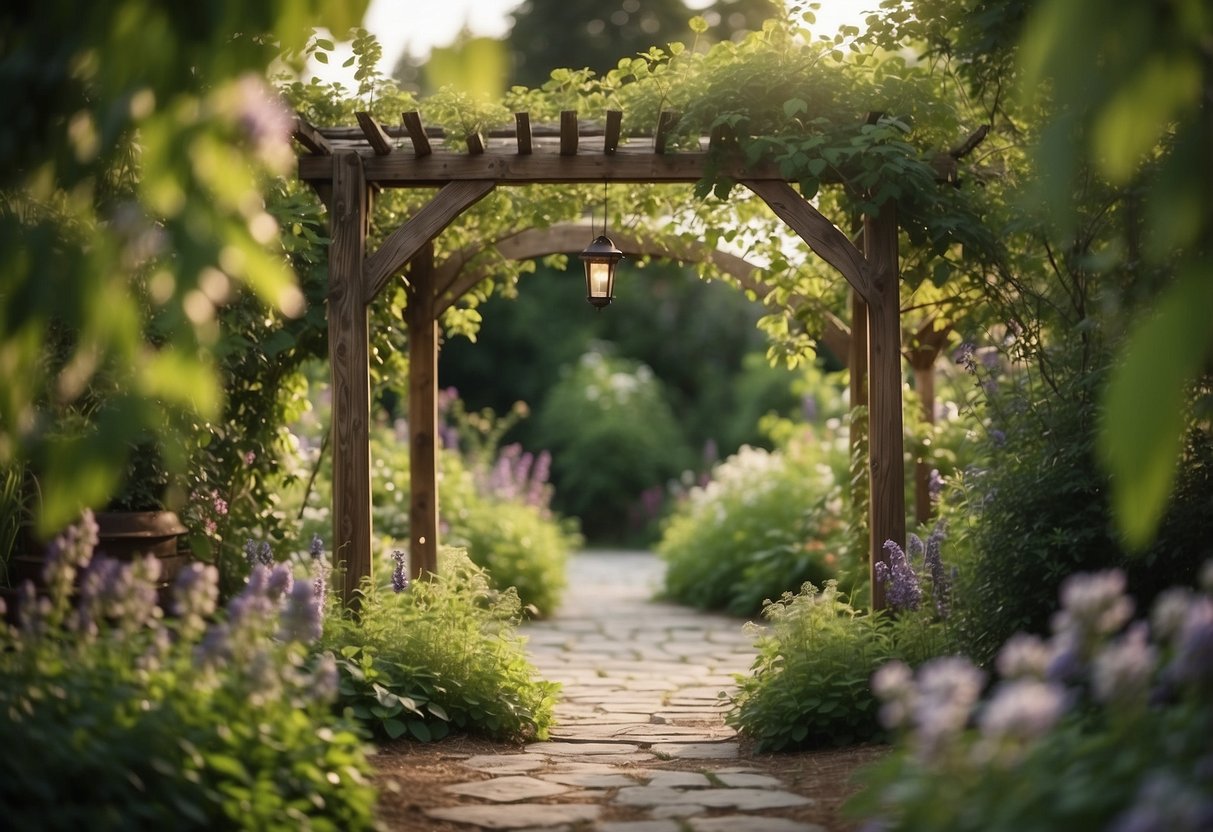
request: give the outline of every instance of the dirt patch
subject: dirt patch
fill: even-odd
[[[488,779],[493,775],[464,767],[461,762],[475,755],[507,755],[521,753],[522,747],[466,737],[457,737],[427,744],[401,740],[381,746],[373,761],[376,771],[375,780],[381,791],[377,814],[385,828],[394,832],[468,832],[470,826],[431,819],[425,813],[425,809],[466,804],[470,799],[444,791],[444,785]],[[744,746],[738,760],[714,760],[670,759],[615,767],[619,774],[628,774],[630,770],[653,769],[707,772],[730,767],[744,767],[782,780],[786,789],[813,799],[813,805],[761,813],[820,825],[833,832],[848,832],[856,827],[841,818],[840,805],[857,789],[852,778],[857,769],[880,758],[889,750],[884,746],[862,746],[851,748],[776,754],[752,754]],[[535,802],[598,802],[605,808],[601,820],[640,820],[648,817],[646,812],[609,803],[614,790],[601,790],[601,800],[589,801],[584,791],[576,795],[559,795]],[[557,768],[559,760],[527,774],[539,775]],[[729,814],[733,811],[716,811],[709,814]]]

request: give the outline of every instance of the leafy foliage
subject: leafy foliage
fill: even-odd
[[[0,737],[9,749],[25,749],[0,757],[0,803],[12,828],[62,829],[263,828],[287,822],[302,829],[371,829],[374,792],[366,780],[370,770],[355,724],[332,711],[336,675],[331,656],[308,656],[303,621],[320,621],[311,581],[299,580],[299,592],[289,592],[289,566],[268,581],[265,570],[214,621],[217,571],[197,564],[182,573],[173,590],[173,619],[166,619],[156,602],[157,562],[153,559],[126,564],[92,556],[97,530],[88,517],[53,543],[47,559],[48,597],[36,598],[31,585],[21,593],[17,628],[0,625]]]
[[[410,583],[407,591],[396,593],[381,585],[365,585],[360,613],[340,619],[327,631],[322,645],[339,653],[341,702],[379,735],[394,738],[406,734],[423,741],[441,738],[454,729],[512,741],[545,738],[552,720],[557,685],[538,680],[514,629],[522,610],[515,590],[491,590],[488,576],[459,550],[442,549],[438,575]]]
[[[1213,468],[1209,439],[1197,431],[1189,436],[1180,487],[1158,538],[1143,556],[1132,557],[1109,523],[1111,512],[1106,477],[1095,460],[1095,406],[1088,394],[1099,376],[1080,376],[1069,381],[1046,400],[1032,382],[1022,376],[993,388],[991,429],[984,440],[988,456],[962,478],[947,515],[964,543],[960,546],[961,590],[957,596],[956,628],[966,653],[982,664],[989,662],[1000,645],[1016,631],[1045,633],[1053,610],[1053,600],[1064,578],[1076,572],[1118,567],[1127,571],[1139,603],[1144,607],[1175,579],[1194,575],[1207,552],[1208,496]]]
[[[307,26],[323,22],[344,31],[364,10],[365,2],[243,3],[214,0],[201,15],[193,9],[159,7],[139,0],[114,0],[79,9],[63,2],[4,17],[9,56],[0,69],[3,107],[12,117],[0,135],[6,166],[0,181],[0,293],[4,298],[0,332],[7,382],[0,400],[0,463],[30,462],[40,479],[42,495],[37,521],[44,534],[69,522],[83,504],[100,505],[117,489],[128,446],[160,432],[179,440],[193,420],[215,418],[223,397],[208,354],[218,335],[215,310],[233,285],[246,287],[281,314],[298,315],[303,303],[276,244],[278,228],[265,212],[259,190],[266,175],[290,165],[288,120],[257,76],[272,61],[275,42],[289,48],[303,42]],[[66,411],[88,416],[89,428],[68,435],[54,430]],[[184,443],[167,441],[168,467],[184,471]]]

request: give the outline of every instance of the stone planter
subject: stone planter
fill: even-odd
[[[171,585],[182,567],[188,561],[189,553],[179,547],[180,538],[188,531],[175,512],[168,511],[147,511],[143,512],[100,512],[95,515],[99,530],[99,541],[95,553],[128,562],[138,555],[152,555],[161,561],[161,587]]]
[[[138,555],[152,555],[161,562],[160,590],[162,598],[167,598],[167,591],[184,565],[191,558],[191,553],[180,545],[187,530],[175,513],[168,511],[147,511],[143,512],[101,512],[94,515],[99,529],[99,540],[93,556],[103,555],[128,562]],[[25,580],[31,580],[40,590],[43,586],[44,554],[33,554],[45,546],[31,543],[27,537],[23,553],[12,555],[8,567],[10,585],[16,589]]]

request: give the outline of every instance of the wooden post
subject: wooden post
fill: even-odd
[[[368,215],[368,190],[360,158],[355,152],[343,151],[333,155],[333,192],[330,207],[331,236],[329,271],[328,319],[332,401],[333,495],[333,560],[344,604],[356,607],[357,599],[355,592],[362,578],[371,575],[371,495],[369,441],[369,405],[368,309],[363,300],[363,271]]]
[[[409,263],[406,316],[409,342],[409,421],[410,459],[410,570],[414,580],[426,573],[437,574],[438,519],[437,463],[438,459],[437,374],[437,323],[435,313],[435,281],[432,243],[426,243]]]
[[[935,378],[933,359],[931,364],[914,363],[913,367],[916,392],[920,399],[922,419],[928,424],[934,425],[935,419]],[[930,493],[930,465],[925,459],[917,459],[915,469],[915,520],[920,524],[928,522],[934,513]]]
[[[903,451],[900,302],[899,291],[898,240],[894,202],[887,202],[877,217],[864,217],[864,245],[872,290],[868,298],[869,344],[869,389],[870,542],[873,610],[886,607],[885,590],[875,579],[875,563],[888,560],[883,544],[889,539],[904,547],[906,540]]]

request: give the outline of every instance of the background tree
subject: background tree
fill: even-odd
[[[687,24],[690,14],[681,0],[611,0],[589,3],[566,2],[562,0],[524,0],[512,15],[512,25],[506,40],[511,58],[513,83],[533,87],[541,86],[548,80],[551,70],[558,67],[574,69],[587,67],[600,75],[615,67],[620,58],[642,51],[653,45],[684,40],[689,33]]]

